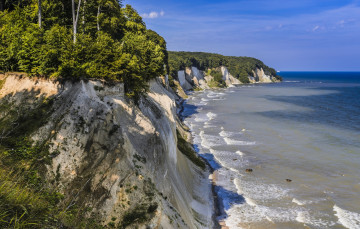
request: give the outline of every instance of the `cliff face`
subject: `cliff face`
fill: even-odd
[[[274,82],[278,82],[278,80],[274,77],[270,75],[266,75],[263,69],[261,68],[255,68],[257,69],[253,70],[253,77],[249,77],[250,81],[250,82],[254,83],[258,82],[269,83]]]
[[[185,132],[177,118],[175,96],[160,79],[150,82],[150,91],[136,106],[125,98],[122,83],[106,84],[100,81],[86,81],[60,83],[39,79],[20,78],[17,74],[0,75],[1,84],[0,91],[0,105],[7,104],[7,109],[0,109],[0,118],[11,118],[12,111],[22,112],[36,110],[45,99],[53,101],[48,109],[48,116],[31,135],[34,142],[48,144],[50,162],[46,165],[44,177],[49,182],[48,186],[61,192],[65,197],[63,202],[69,203],[69,207],[76,205],[89,209],[85,216],[95,219],[105,225],[111,222],[116,225],[135,226],[142,228],[212,228],[214,207],[208,168],[204,170],[196,165],[179,150],[178,134]],[[194,68],[193,75],[199,85],[204,85],[205,79]],[[191,85],[185,78],[185,72],[180,81],[181,86]]]
[[[191,67],[184,70],[178,71],[178,79],[179,83],[184,91],[186,91],[198,88],[207,89],[211,88],[211,83],[214,79],[214,77],[208,74],[204,71],[202,71],[195,67]],[[263,69],[256,68],[253,72],[253,76],[248,76],[250,83],[267,83],[280,82],[276,77],[270,75],[266,75]],[[230,74],[226,66],[221,66],[219,69],[222,75],[222,79],[225,83],[227,87],[232,87],[235,85],[243,84],[239,80]]]

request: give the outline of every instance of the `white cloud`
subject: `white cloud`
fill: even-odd
[[[165,14],[165,12],[163,11],[158,12],[154,11],[153,11],[149,13],[145,13],[141,15],[143,18],[153,19],[164,16]]]
[[[317,25],[318,26],[316,26],[311,30],[315,32],[316,31],[321,27]]]

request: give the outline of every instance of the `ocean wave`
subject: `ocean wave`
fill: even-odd
[[[289,190],[274,184],[263,184],[259,182],[248,181],[237,179],[235,179],[234,182],[239,194],[242,195],[246,196],[256,201],[262,201],[277,200],[284,198],[288,196]]]
[[[231,170],[241,176],[242,176],[240,172],[238,171],[242,168],[249,165],[249,161],[245,158],[236,153],[229,151],[222,151],[211,149],[210,150],[211,154],[214,155],[215,159],[224,167]]]
[[[295,220],[298,222],[308,225],[320,228],[327,228],[335,225],[336,223],[332,221],[327,221],[320,218],[318,217],[317,219],[313,214],[308,211],[299,211],[297,215]]]
[[[224,95],[226,94],[219,92],[221,93],[209,92],[211,93],[207,94],[207,97],[210,98],[215,98],[219,97],[223,95]]]
[[[297,214],[303,210],[294,208],[291,209],[283,207],[284,208],[276,208],[268,207],[261,205],[257,204],[254,200],[247,198],[247,204],[237,205],[232,207],[227,213],[229,217],[228,217],[226,221],[226,225],[231,228],[241,228],[241,225],[244,224],[244,226],[249,223],[255,223],[262,222],[266,225],[269,222],[291,222],[296,220]]]
[[[240,146],[255,145],[256,143],[257,142],[243,141],[235,140],[227,137],[224,137],[224,141],[229,145],[236,145]]]
[[[300,206],[311,204],[318,203],[322,201],[326,201],[328,199],[324,198],[319,198],[312,200],[301,200],[294,198],[293,197],[292,202]]]
[[[240,151],[236,151],[236,154],[240,155],[241,157],[244,156],[244,153]]]
[[[219,134],[220,136],[225,137],[229,137],[240,136],[244,134],[241,132],[237,132],[225,131],[223,128],[222,130]]]
[[[197,106],[205,106],[209,103],[202,101],[201,102],[194,104]]]
[[[204,123],[210,120],[208,116],[204,114],[198,113],[200,114],[196,114],[194,120],[196,122],[204,122]]]
[[[201,140],[202,138],[201,145],[203,147],[209,149],[213,148],[211,147],[219,146],[223,145],[225,143],[223,139],[217,136],[210,135],[204,134],[204,131],[201,131],[200,134]]]
[[[211,120],[217,117],[217,114],[210,112],[209,112],[206,114],[209,119]]]
[[[340,223],[345,227],[349,229],[359,229],[360,227],[360,214],[358,213],[349,211],[342,209],[336,205],[334,205],[333,209],[336,213],[335,216],[337,216],[339,220],[339,224]]]
[[[292,202],[298,204],[296,205],[302,206],[306,204],[305,202],[302,202],[295,198],[294,199],[293,197]]]

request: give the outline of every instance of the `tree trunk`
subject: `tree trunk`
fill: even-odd
[[[85,14],[86,4],[86,0],[84,0],[83,8],[83,12],[81,13],[83,13],[82,17],[83,33],[85,33]]]
[[[97,30],[100,31],[99,16],[100,16],[101,8],[101,3],[99,3],[97,15]]]
[[[81,0],[79,0],[77,12],[75,12],[75,0],[72,0],[72,9],[73,25],[73,33],[74,45],[76,42],[77,28],[79,16],[80,8],[81,4]]]
[[[42,6],[41,1],[42,0],[38,0],[38,21],[39,27],[41,30],[42,24],[42,9],[41,4]]]
[[[75,23],[75,0],[72,0],[72,10],[73,26],[73,38],[75,44],[76,42],[76,30],[75,26],[76,28]]]

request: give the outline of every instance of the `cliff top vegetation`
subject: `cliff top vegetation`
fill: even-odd
[[[123,82],[127,96],[136,98],[147,90],[147,83],[150,79],[165,73],[164,65],[167,61],[166,41],[155,32],[147,29],[140,15],[129,5],[123,6],[122,1],[114,0],[60,0],[56,1],[46,0],[0,0],[0,69],[5,72],[12,71],[19,71],[34,75],[52,78],[78,79],[85,78],[95,78]]]
[[[226,66],[231,74],[242,82],[247,84],[249,81],[248,76],[253,76],[253,71],[257,68],[261,68],[264,70],[265,74],[274,76],[279,79],[282,77],[277,76],[275,69],[271,68],[266,65],[261,61],[257,59],[249,57],[245,57],[225,56],[219,54],[199,52],[177,52],[169,51],[169,71],[172,77],[177,77],[177,70],[183,70],[187,67],[193,66],[198,68],[204,71],[208,69],[212,69],[217,68],[221,66]]]

